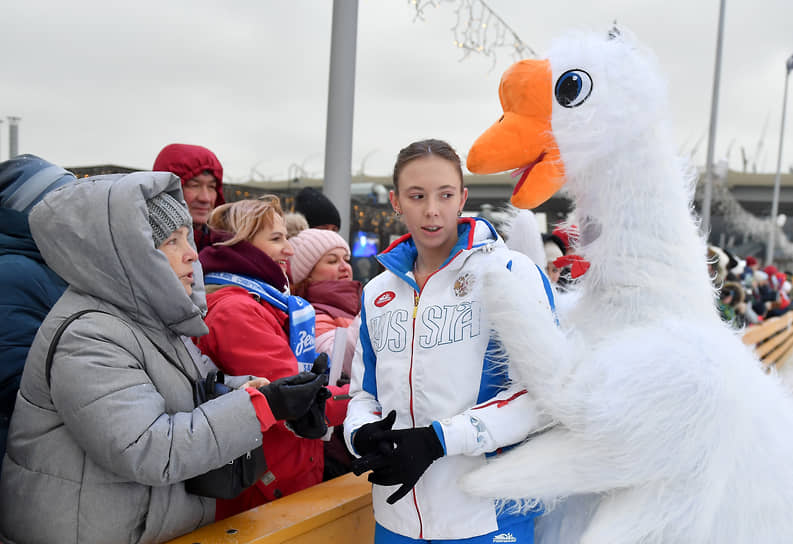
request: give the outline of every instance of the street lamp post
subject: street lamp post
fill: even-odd
[[[341,225],[339,233],[345,240],[349,240],[350,223],[351,173],[355,75],[357,32],[358,0],[334,0],[333,8],[329,84],[327,116],[323,191],[338,209],[341,219]]]
[[[773,192],[771,216],[770,230],[766,254],[766,265],[771,264],[774,256],[774,250],[775,238],[777,227],[777,219],[780,193],[781,163],[783,146],[787,99],[788,82],[790,73],[793,69],[793,54],[786,60],[786,73],[783,100],[783,104],[780,133],[777,166]]]
[[[712,194],[713,160],[716,131],[721,65],[725,8],[725,0],[721,0],[720,4],[717,43],[714,73],[709,131],[707,154],[706,158],[704,191],[701,212],[702,220],[701,228],[706,240],[710,235],[711,205]]]

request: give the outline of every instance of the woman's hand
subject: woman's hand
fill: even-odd
[[[245,389],[249,387],[252,387],[257,389],[264,386],[269,384],[270,380],[263,378],[256,378],[246,382],[239,387],[239,389]]]

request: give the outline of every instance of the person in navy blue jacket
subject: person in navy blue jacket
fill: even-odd
[[[76,179],[74,175],[60,167],[33,155],[21,155],[0,164],[0,286],[0,394],[0,464],[5,450],[9,424],[27,353],[41,322],[66,288],[66,283],[46,265],[31,235],[28,223],[28,212],[48,192]]]

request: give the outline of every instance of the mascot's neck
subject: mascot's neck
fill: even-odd
[[[627,313],[621,317],[639,317],[647,311],[659,313],[666,307],[687,307],[696,315],[715,315],[713,293],[706,266],[706,247],[692,216],[690,202],[693,191],[673,148],[654,132],[642,136],[620,153],[587,169],[587,174],[570,180],[569,186],[574,198],[582,236],[578,253],[591,263],[582,283],[583,297],[596,298],[598,303],[620,304]]]

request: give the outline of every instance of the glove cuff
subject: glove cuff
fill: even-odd
[[[447,455],[447,449],[444,435],[442,426],[438,421],[433,421],[429,428],[433,430],[435,434],[439,444],[440,448],[438,457],[441,457]],[[435,452],[438,453],[438,451]]]

